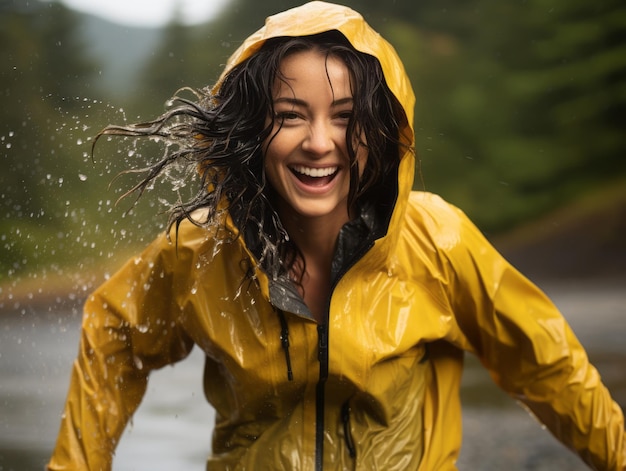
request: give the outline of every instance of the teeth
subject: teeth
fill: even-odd
[[[334,166],[333,167],[317,168],[313,168],[302,166],[296,166],[292,168],[295,172],[311,177],[315,177],[317,178],[330,176],[336,172],[338,167]]]

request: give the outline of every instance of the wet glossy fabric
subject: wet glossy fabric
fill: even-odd
[[[402,159],[399,174],[399,194],[388,232],[339,280],[331,298],[328,342],[329,372],[325,397],[324,470],[454,470],[461,442],[460,382],[464,350],[477,354],[496,382],[514,398],[523,401],[565,445],[577,451],[594,469],[621,470],[626,468],[623,418],[566,322],[546,296],[512,267],[487,242],[462,212],[432,194],[411,191],[414,158],[409,152]],[[205,229],[183,222],[176,247],[162,235],[95,292],[86,303],[80,352],[76,361],[57,445],[49,470],[109,470],[115,445],[144,393],[149,371],[183,359],[195,344],[206,353],[205,394],[217,411],[212,450],[206,470],[314,469],[315,391],[319,376],[317,325],[303,309],[280,310],[270,302],[270,295],[298,304],[297,294],[267,279],[230,222],[224,221],[228,229]],[[229,62],[229,67],[254,53],[266,38],[281,35],[304,35],[332,29],[341,30],[357,48],[379,58],[389,86],[404,106],[408,122],[412,123],[413,93],[396,53],[351,10],[319,2],[304,5],[305,15],[287,12],[269,19],[265,28],[249,38]],[[288,379],[282,315],[288,328],[288,353],[293,379]],[[412,142],[413,130],[408,126],[402,134]],[[233,233],[226,240],[218,234],[224,231]]]

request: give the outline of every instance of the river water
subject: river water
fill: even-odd
[[[0,471],[19,471],[42,470],[53,446],[66,393],[71,365],[77,350],[80,320],[79,310],[70,307],[43,313],[22,307],[15,312],[0,312]],[[213,412],[204,400],[201,383],[203,356],[196,348],[189,358],[175,366],[153,372],[146,397],[120,442],[114,463],[114,471],[202,470],[210,446]],[[469,357],[463,381],[464,421],[464,443],[459,465],[459,470],[565,470],[574,471],[587,469],[577,458],[558,443],[520,407],[493,386],[486,374],[473,358]],[[626,405],[626,284],[622,281],[549,284],[543,286],[563,312],[623,409]]]

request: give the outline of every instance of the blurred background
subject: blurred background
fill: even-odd
[[[147,120],[161,113],[172,94],[182,86],[198,88],[213,84],[233,50],[271,14],[302,3],[285,0],[112,1],[78,0],[56,1],[0,0],[0,159],[0,465],[0,469],[40,469],[53,443],[78,337],[81,302],[92,289],[164,227],[171,186],[166,181],[132,207],[132,199],[114,203],[133,184],[132,176],[113,181],[119,171],[147,160],[154,148],[103,142],[91,157],[91,139],[103,126]],[[626,269],[626,4],[621,0],[531,0],[508,2],[493,0],[344,0],[395,46],[407,68],[416,93],[416,135],[419,164],[415,188],[436,192],[465,210],[490,239],[518,267],[554,295],[585,344],[622,406],[626,405],[626,348],[621,340],[626,332]],[[155,406],[145,406],[148,438],[142,436],[139,418],[129,437],[119,469],[146,469],[140,464],[128,464],[141,448],[153,457],[157,450],[190,448],[190,437],[204,434],[193,448],[200,469],[210,441],[210,414],[201,400],[201,356],[197,355],[154,390]],[[523,437],[514,434],[528,418],[497,404],[505,404],[470,359],[464,395],[469,405],[466,422],[476,440],[507,438],[515,447],[499,447],[503,462],[468,464],[467,469],[541,469],[542,457],[548,469],[575,469],[573,463],[550,462],[543,447],[548,434],[536,436],[534,422]],[[164,445],[151,435],[161,427],[179,437],[175,446]],[[464,454],[466,460],[483,459],[489,454],[475,441]],[[170,397],[164,391],[178,381],[183,386]],[[510,420],[511,437],[501,429]],[[185,402],[190,414],[174,407]],[[569,460],[555,451],[556,460]]]

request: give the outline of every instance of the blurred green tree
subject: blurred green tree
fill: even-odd
[[[611,181],[624,179],[626,167],[623,157],[626,145],[624,136],[626,71],[626,4],[617,0],[594,3],[577,0],[534,0],[527,2],[499,2],[495,0],[478,0],[471,2],[449,1],[421,2],[413,8],[400,0],[397,4],[402,17],[374,15],[385,20],[379,28],[397,47],[413,80],[417,95],[416,118],[417,151],[421,158],[426,188],[440,193],[466,210],[482,228],[492,232],[505,230],[566,203],[584,193],[596,190]]]
[[[0,176],[0,196],[3,212],[0,222],[0,232],[2,239],[2,256],[0,260],[0,277],[9,276],[23,269],[26,263],[50,258],[50,253],[42,248],[45,240],[55,234],[63,234],[72,218],[68,213],[65,195],[75,191],[80,183],[76,168],[78,150],[71,156],[69,149],[77,143],[74,131],[78,123],[64,123],[63,118],[84,107],[82,100],[89,92],[89,78],[94,72],[94,65],[82,55],[82,44],[76,34],[76,15],[58,3],[26,3],[3,1],[0,5],[0,59],[3,64],[0,83],[3,105],[0,111],[0,151],[5,169]],[[67,170],[73,166],[75,179],[68,178]],[[60,236],[56,246],[61,246],[64,238]]]
[[[376,0],[345,0],[397,47],[416,90],[416,148],[422,171],[414,186],[439,193],[465,210],[488,233],[509,229],[584,194],[626,178],[624,126],[626,106],[626,4],[620,0],[591,3],[581,0],[528,0],[521,2],[500,2],[496,0],[398,0],[382,3]],[[162,226],[152,221],[162,194],[157,192],[139,204],[151,206],[148,210],[136,209],[132,226],[119,220],[130,201],[113,211],[113,202],[129,185],[123,177],[109,192],[106,187],[118,170],[139,164],[159,149],[103,143],[96,154],[96,166],[89,163],[87,139],[105,124],[149,119],[162,112],[166,101],[183,85],[197,88],[213,85],[232,51],[271,14],[299,4],[301,0],[231,0],[219,17],[204,25],[184,26],[177,17],[163,29],[161,43],[142,67],[138,84],[128,84],[133,99],[115,111],[105,103],[119,101],[120,90],[108,90],[108,100],[90,85],[101,66],[86,58],[84,46],[76,33],[79,16],[56,2],[20,2],[0,0],[0,57],[5,65],[0,74],[0,91],[5,106],[0,111],[0,152],[7,171],[0,176],[2,258],[0,262],[0,277],[24,270],[27,260],[58,261],[60,255],[86,246],[116,244],[122,235],[140,241]]]

